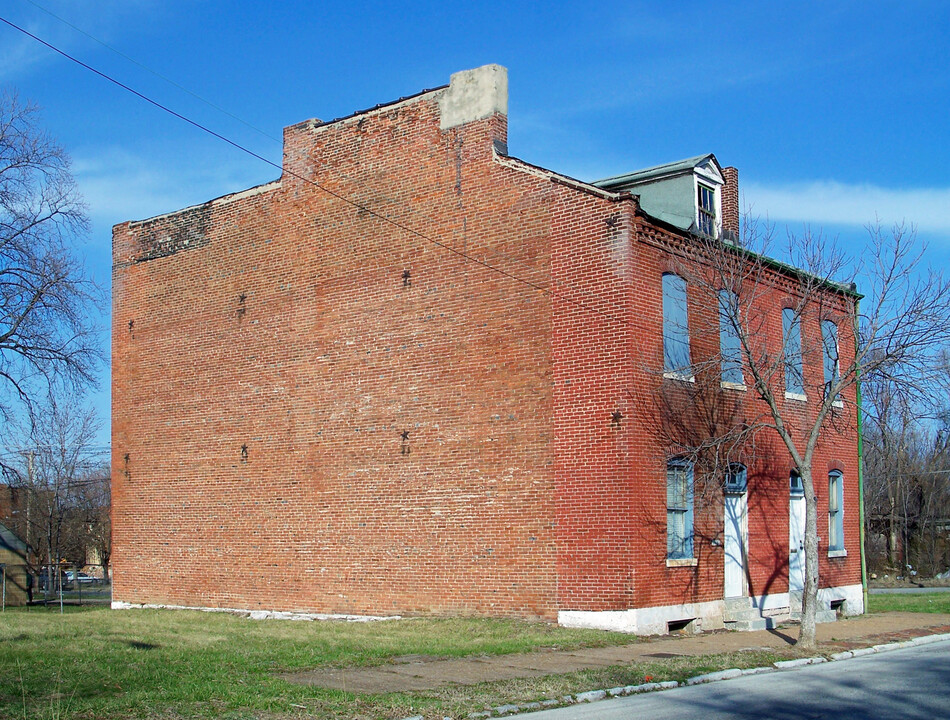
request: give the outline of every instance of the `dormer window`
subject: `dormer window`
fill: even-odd
[[[650,216],[674,226],[685,232],[712,238],[722,238],[724,227],[734,230],[738,227],[738,205],[735,184],[730,185],[730,203],[723,209],[724,172],[713,154],[707,154],[593,182],[595,186],[615,192],[629,192],[638,197],[641,209]],[[723,212],[729,216],[724,223]]]
[[[697,183],[698,191],[698,198],[697,207],[698,211],[697,226],[700,233],[710,237],[715,237],[718,224],[717,219],[716,189],[700,183]]]

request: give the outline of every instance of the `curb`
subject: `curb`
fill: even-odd
[[[494,707],[488,710],[469,713],[466,718],[473,720],[501,717],[563,706],[593,702],[613,698],[728,680],[742,676],[798,669],[805,666],[838,661],[874,654],[950,640],[950,633],[919,636],[907,641],[888,643],[831,654],[827,657],[817,656],[776,662],[769,666],[742,669],[734,668],[695,676],[680,683],[676,681],[654,682],[613,688],[588,691],[572,695],[521,704],[507,704]],[[423,720],[422,716],[410,716],[402,720]],[[446,716],[443,720],[453,720]]]

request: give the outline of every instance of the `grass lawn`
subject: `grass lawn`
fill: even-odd
[[[255,621],[227,614],[150,610],[114,611],[103,608],[77,608],[62,615],[41,608],[17,609],[0,614],[0,718],[229,718],[403,718],[412,715],[466,717],[471,711],[509,702],[528,702],[587,690],[653,680],[681,679],[699,672],[769,663],[773,656],[757,653],[663,660],[625,668],[606,668],[549,677],[450,687],[425,692],[360,695],[290,684],[280,677],[281,672],[330,666],[351,667],[379,664],[397,656],[415,654],[450,657],[518,652],[544,648],[569,649],[635,642],[632,636],[596,631],[566,629],[544,624],[502,620],[420,619],[366,623]]]
[[[934,613],[950,613],[950,592],[939,592],[937,593],[905,594],[872,594],[868,596],[868,612],[889,612],[896,611]]]

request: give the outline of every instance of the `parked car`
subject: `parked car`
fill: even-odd
[[[59,571],[59,580],[56,579],[57,570],[50,572],[48,568],[44,567],[38,576],[38,585],[40,590],[46,592],[47,590],[51,592],[56,591],[60,586],[64,590],[70,590],[72,585],[66,572]],[[51,587],[48,587],[51,579],[52,581]]]
[[[66,579],[69,584],[77,583],[81,585],[94,584],[98,584],[100,579],[88,575],[84,572],[66,571]]]

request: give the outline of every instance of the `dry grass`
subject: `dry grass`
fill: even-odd
[[[779,656],[765,652],[746,652],[694,658],[681,657],[542,677],[465,686],[451,685],[433,691],[363,695],[289,684],[281,673],[324,667],[366,667],[405,655],[452,657],[614,645],[635,642],[631,636],[595,631],[571,630],[544,624],[504,620],[422,619],[368,623],[254,621],[230,615],[179,611],[94,609],[60,614],[36,609],[0,614],[0,717],[27,720],[42,718],[156,718],[178,720],[185,718],[401,718],[420,714],[428,718],[465,717],[472,711],[508,703],[525,703],[592,690],[652,681],[675,680],[710,671],[767,664]]]
[[[302,706],[323,717],[396,717],[413,700],[396,697],[358,698],[350,694],[291,685],[278,676],[282,672],[331,666],[356,667],[378,664],[398,656],[415,654],[444,657],[521,652],[544,648],[574,649],[630,642],[630,637],[597,631],[569,630],[546,624],[502,620],[426,619],[365,623],[254,621],[230,615],[180,611],[88,609],[60,614],[36,608],[0,614],[0,718],[97,718],[290,717],[300,714]]]

